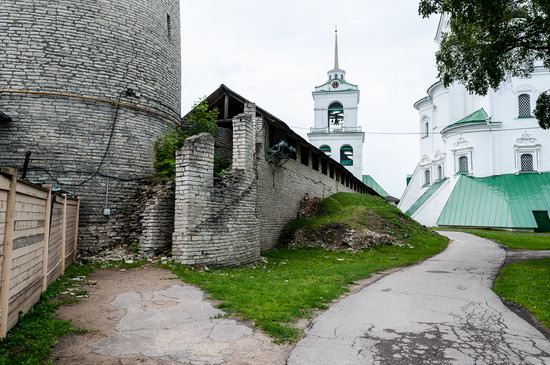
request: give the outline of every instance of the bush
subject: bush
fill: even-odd
[[[186,137],[205,132],[215,135],[217,124],[218,112],[217,108],[209,110],[208,102],[203,99],[195,104],[192,110],[184,122],[183,126],[179,126],[168,132],[163,136],[158,139],[155,143],[155,161],[154,166],[158,177],[162,177],[175,178],[175,157],[176,151],[183,147]]]

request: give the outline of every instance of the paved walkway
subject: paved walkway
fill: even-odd
[[[539,332],[507,308],[491,290],[493,280],[505,258],[505,251],[490,241],[460,232],[440,232],[455,240],[446,251],[425,262],[390,275],[341,301],[315,319],[306,331],[306,337],[300,341],[290,355],[288,364],[377,364],[386,365],[443,364],[477,365],[550,364],[550,342]]]
[[[184,284],[167,271],[152,266],[129,270],[100,270],[93,273],[88,279],[96,284],[86,287],[92,296],[82,299],[78,305],[62,307],[57,314],[60,318],[72,320],[77,326],[94,330],[87,333],[63,337],[54,352],[53,359],[57,365],[135,365],[172,365],[177,364],[210,365],[253,365],[257,364],[276,365],[284,364],[290,346],[273,344],[271,338],[247,324],[224,316],[224,312],[215,308],[200,289]]]

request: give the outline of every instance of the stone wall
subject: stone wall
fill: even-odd
[[[174,181],[162,181],[151,185],[144,194],[145,198],[141,204],[143,210],[140,215],[140,223],[141,233],[139,239],[139,248],[142,253],[149,256],[158,254],[170,251],[172,246],[172,235],[174,231],[174,202],[175,186]]]
[[[226,266],[239,265],[258,260],[261,250],[271,249],[276,243],[283,227],[290,220],[296,217],[300,201],[306,192],[311,197],[324,197],[340,191],[359,191],[361,186],[352,186],[351,174],[342,167],[342,176],[337,169],[337,163],[328,165],[328,158],[317,164],[315,169],[309,149],[302,149],[308,153],[307,163],[298,153],[297,160],[289,159],[283,166],[276,166],[267,161],[267,144],[270,125],[257,115],[254,104],[245,104],[244,113],[233,118],[232,171],[215,183],[213,178],[214,138],[206,133],[188,138],[176,158],[176,183],[175,224],[172,253],[174,258],[184,264]]]
[[[32,152],[28,178],[57,186],[81,196],[81,224],[79,249],[85,254],[95,252],[114,243],[128,241],[130,230],[125,222],[129,210],[135,209],[133,198],[144,177],[153,173],[154,141],[180,121],[180,96],[181,92],[179,0],[96,0],[13,0],[1,2],[0,10],[0,110],[12,120],[0,122],[0,166],[15,166],[21,171],[26,150]],[[104,208],[110,208],[110,215],[103,215]],[[130,87],[134,92],[126,93]]]
[[[260,258],[259,233],[259,220],[257,216],[257,180],[254,168],[255,163],[254,150],[246,147],[254,144],[255,133],[253,120],[248,116],[239,116],[233,119],[233,170],[215,185],[213,179],[214,137],[205,133],[189,137],[177,155],[175,228],[173,238],[172,257],[185,264],[194,264],[224,266],[240,265],[255,261]]]

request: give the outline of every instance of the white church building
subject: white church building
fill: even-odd
[[[533,72],[526,78],[512,77],[501,84],[497,91],[491,90],[487,96],[471,95],[463,85],[456,83],[446,88],[440,80],[427,88],[427,95],[413,105],[419,111],[418,127],[420,134],[420,159],[399,204],[401,210],[423,224],[429,226],[455,226],[550,231],[550,130],[542,130],[532,113],[538,96],[550,88],[550,72],[538,63]],[[448,15],[443,15],[440,21],[435,41],[440,42],[443,33],[449,30]]]
[[[365,135],[358,123],[358,105],[360,101],[360,92],[358,86],[347,81],[345,71],[339,67],[338,44],[337,30],[335,36],[334,59],[334,67],[327,72],[328,79],[322,85],[316,86],[312,94],[314,102],[314,126],[308,134],[309,142],[341,164],[364,183],[390,202],[394,203],[398,200],[392,197],[369,175],[363,175],[363,148]]]
[[[350,170],[357,178],[362,179],[362,154],[365,135],[358,124],[358,105],[360,101],[360,92],[357,85],[349,83],[345,78],[346,72],[339,68],[337,35],[336,33],[334,55],[334,68],[327,72],[328,78],[322,85],[316,87],[312,93],[314,101],[314,126],[308,134],[309,142]]]

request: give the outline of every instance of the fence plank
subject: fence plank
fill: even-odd
[[[63,197],[63,204],[62,223],[62,227],[61,248],[61,254],[62,264],[61,269],[63,273],[65,270],[65,266],[66,244],[66,237],[67,215],[67,197],[65,194]]]
[[[9,282],[12,263],[12,248],[13,240],[14,218],[17,183],[16,169],[10,169],[7,173],[11,174],[11,178],[7,200],[7,204],[4,235],[4,244],[2,268],[2,284],[0,288],[0,308],[1,312],[0,325],[0,337],[5,337],[8,327],[9,306],[10,290],[10,284]]]
[[[43,258],[42,265],[42,274],[43,278],[42,287],[42,291],[45,291],[47,288],[47,279],[49,252],[50,227],[51,222],[52,204],[52,197],[51,186],[47,186],[48,190],[48,194],[46,202],[45,218],[44,231]]]
[[[76,210],[75,214],[76,214],[74,230],[74,234],[73,251],[74,254],[73,261],[76,257],[77,247],[78,237],[79,219],[80,199],[81,198],[77,197],[76,204]]]

